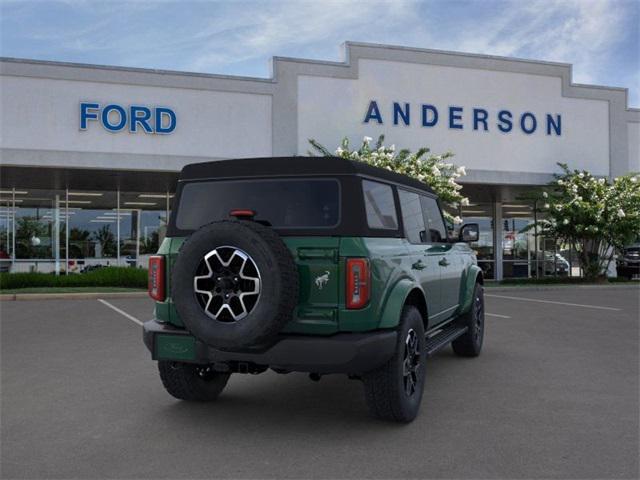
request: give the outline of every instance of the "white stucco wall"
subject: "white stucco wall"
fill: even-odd
[[[628,140],[629,164],[629,170],[632,172],[640,172],[640,123],[634,122],[627,122]]]
[[[358,142],[366,135],[376,138],[381,133],[386,134],[386,143],[414,149],[427,145],[434,152],[452,151],[457,155],[455,161],[471,169],[513,172],[553,173],[557,171],[556,161],[564,161],[577,168],[584,168],[598,175],[609,175],[609,106],[607,101],[563,97],[561,93],[561,78],[547,76],[423,64],[361,59],[357,79],[347,79],[300,75],[298,82],[298,151],[301,155],[308,150],[307,138],[314,138],[333,149],[345,133]],[[393,102],[410,103],[412,123],[408,126],[393,124]],[[433,127],[421,127],[421,107],[422,103],[435,105],[439,112],[439,123]],[[538,120],[538,129],[531,135],[524,134],[518,126],[520,113],[533,112]],[[489,113],[488,132],[473,130],[472,111],[474,107],[486,109]],[[463,106],[463,130],[451,130],[448,125],[448,106]],[[546,113],[562,114],[562,136],[546,135]],[[496,126],[498,111],[505,109],[513,113],[513,130],[509,133],[501,133]],[[374,121],[363,123],[370,100],[376,100],[385,124],[379,125]]]
[[[124,84],[4,76],[0,78],[2,128],[2,148],[53,151],[141,154],[170,156],[174,155],[212,158],[270,156],[272,151],[271,109],[273,100],[270,95],[191,89],[128,85]],[[114,133],[105,130],[98,121],[90,122],[87,130],[80,131],[79,105],[83,100],[104,104],[114,103],[126,107],[132,104],[150,106],[165,106],[174,110],[177,117],[177,127],[171,135],[147,134],[143,132],[130,133],[126,130]],[[133,165],[124,156],[120,165],[95,165],[90,154],[82,158],[82,164],[72,166],[123,168],[154,168],[154,163]],[[175,165],[172,169],[178,169],[183,165]]]

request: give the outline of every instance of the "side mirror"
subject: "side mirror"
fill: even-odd
[[[464,242],[474,242],[478,241],[479,237],[479,225],[475,223],[469,224],[464,224],[460,230],[459,237],[459,241]]]

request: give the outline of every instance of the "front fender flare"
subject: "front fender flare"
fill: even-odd
[[[419,289],[424,294],[422,288],[409,278],[403,278],[394,285],[389,294],[381,315],[378,327],[381,328],[395,328],[398,326],[402,309],[410,292],[415,289]]]
[[[475,285],[479,277],[482,284],[483,278],[482,269],[476,265],[471,265],[468,270],[461,284],[460,303],[459,313],[462,314],[468,312],[472,304],[473,296]]]

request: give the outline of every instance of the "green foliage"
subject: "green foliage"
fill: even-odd
[[[101,245],[102,249],[102,256],[106,256],[111,257],[116,255],[116,238],[114,234],[111,230],[109,225],[105,225],[92,234],[93,239]]]
[[[630,174],[617,178],[612,182],[605,178],[597,178],[586,171],[570,170],[566,164],[558,163],[562,171],[542,194],[543,207],[540,211],[547,217],[538,224],[543,235],[559,239],[572,245],[578,253],[578,257],[586,278],[593,279],[604,274],[616,251],[635,240],[640,234],[640,175]]]
[[[411,177],[429,185],[442,201],[456,208],[460,205],[467,206],[470,201],[460,193],[462,186],[457,183],[457,179],[466,174],[465,167],[458,167],[447,160],[453,157],[453,153],[449,152],[439,155],[429,154],[430,150],[424,147],[413,153],[406,148],[396,152],[394,144],[389,147],[384,146],[384,135],[380,135],[375,145],[371,146],[372,138],[364,137],[363,142],[357,150],[352,150],[347,137],[343,139],[340,146],[333,153],[314,139],[308,139],[315,152],[309,152],[310,156],[318,153],[323,156],[337,156],[343,158],[362,162]],[[452,217],[445,212],[447,219],[456,223],[461,223],[460,217]]]
[[[53,274],[41,273],[0,273],[0,289],[14,289],[36,287],[92,287],[96,286],[113,287],[147,288],[148,274],[146,269],[142,269],[127,267],[104,267],[85,273],[79,273],[66,275],[62,274],[58,276]]]

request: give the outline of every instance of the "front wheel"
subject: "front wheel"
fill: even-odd
[[[417,415],[421,402],[425,380],[424,354],[425,342],[423,319],[418,309],[412,306],[405,306],[402,312],[394,356],[384,365],[376,370],[363,375],[364,386],[367,404],[372,415],[381,419],[402,422],[411,422]]]
[[[224,389],[231,374],[217,372],[207,365],[196,365],[187,363],[167,361],[158,361],[158,368],[162,382],[167,392],[176,398],[189,401],[211,401],[216,399]]]
[[[461,326],[468,326],[467,332],[452,342],[452,346],[455,353],[460,356],[471,357],[477,357],[480,353],[482,348],[484,333],[484,302],[483,287],[480,283],[476,283],[474,288],[471,308],[458,319]]]

